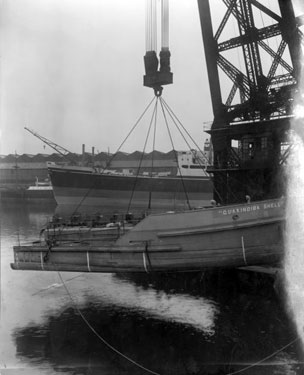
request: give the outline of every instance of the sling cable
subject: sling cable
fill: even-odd
[[[143,82],[144,86],[150,87],[154,89],[155,96],[161,96],[163,87],[161,86],[173,83],[173,75],[171,71],[170,64],[169,37],[169,7],[168,0],[161,0],[161,50],[159,54],[159,60],[156,53],[157,47],[157,28],[158,30],[157,15],[158,11],[157,4],[157,0],[146,0],[146,53],[144,57],[145,73]]]

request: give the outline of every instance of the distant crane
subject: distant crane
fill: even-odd
[[[33,130],[26,127],[23,128],[39,139],[44,143],[53,149],[61,155],[66,159],[70,161],[71,163],[76,164],[77,164],[77,162],[76,158],[73,157],[73,153],[70,151],[52,141],[40,135],[36,132]]]

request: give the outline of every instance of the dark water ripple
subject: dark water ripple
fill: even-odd
[[[22,374],[141,374],[148,373],[108,348],[94,333],[84,321],[83,316],[100,336],[124,354],[148,369],[161,374],[226,374],[238,371],[257,362],[284,347],[297,337],[295,328],[287,312],[284,295],[275,291],[272,277],[237,271],[208,272],[182,275],[120,275],[61,274],[76,305],[76,308],[56,273],[26,272],[9,270],[12,248],[17,239],[28,240],[35,237],[39,231],[41,223],[52,212],[52,208],[18,207],[1,207],[2,264],[1,268],[5,289],[3,294],[2,319],[2,331],[7,340],[1,352],[4,356],[1,360],[1,371],[5,374],[5,367],[23,369]],[[257,374],[299,375],[304,373],[302,349],[299,340],[259,365],[252,367],[241,373],[252,375]]]

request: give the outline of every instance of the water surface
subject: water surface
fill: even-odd
[[[242,271],[208,272],[180,275],[132,275],[63,273],[35,271],[13,271],[10,267],[13,257],[13,245],[36,240],[42,227],[56,208],[52,206],[11,203],[1,205],[1,316],[0,367],[3,374],[144,374],[150,371],[161,374],[227,374],[240,371],[245,374],[285,374],[296,375],[304,373],[302,350],[294,325],[288,314],[282,287],[274,289],[272,278]],[[127,360],[125,356],[138,363],[140,367]],[[271,355],[266,361],[254,365]],[[103,340],[114,348],[109,347]]]

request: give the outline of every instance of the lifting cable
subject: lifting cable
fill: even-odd
[[[81,311],[78,307],[65,283],[65,282],[62,277],[60,272],[58,270],[58,275],[68,295],[75,310],[81,317],[85,323],[94,334],[110,349],[131,363],[145,371],[151,374],[156,375],[160,375],[160,374],[149,369],[143,366],[129,357],[124,354],[114,347],[98,333],[95,329],[89,322]]]
[[[177,117],[173,111],[169,106],[164,99],[161,99],[161,103],[163,104],[170,116],[177,129],[178,129],[188,146],[191,151],[192,152],[191,148],[189,144],[182,133],[178,125],[179,124],[190,139],[200,152],[203,158],[208,162],[209,162],[208,158],[206,157],[201,149],[191,135],[183,125],[179,119]],[[214,182],[213,184],[213,188],[216,193],[220,199],[223,199],[220,194],[214,186]],[[200,166],[202,166],[201,162],[198,157],[198,159]]]
[[[162,0],[161,19],[161,47],[163,50],[166,49],[168,50],[169,48],[169,5],[168,0]]]
[[[146,7],[146,52],[151,51],[157,52],[157,5],[156,0],[147,0]],[[168,0],[161,0],[161,50],[169,50],[169,4]]]
[[[156,98],[154,96],[153,98],[139,117],[127,135],[121,143],[116,151],[112,156],[107,162],[105,166],[100,172],[99,174],[103,174],[104,171],[108,168],[111,163],[123,146],[140,122]],[[94,189],[96,183],[96,179],[88,190],[79,203],[75,209],[72,215],[74,215],[87,197],[90,193],[92,189]]]
[[[57,271],[59,277],[63,286],[64,286],[66,292],[70,299],[74,309],[77,312],[88,327],[95,335],[105,345],[114,352],[139,368],[151,374],[156,375],[161,375],[158,373],[145,367],[124,354],[113,346],[99,334],[86,318],[77,305],[66,284],[61,275],[60,271]],[[242,373],[250,369],[260,365],[281,352],[291,346],[295,343],[300,340],[300,337],[297,337],[291,341],[287,344],[282,347],[271,354],[258,361],[247,366],[239,370],[227,373],[224,375],[234,375]]]
[[[157,49],[157,27],[156,4],[155,0],[147,0],[146,9],[146,51],[156,51]]]
[[[178,125],[174,119],[174,118],[170,112],[168,109],[169,108],[163,99],[161,99],[169,114],[174,124],[182,137],[187,145],[193,157],[197,157],[196,156],[193,149],[191,147],[185,136],[182,132]],[[194,141],[188,132],[188,135],[191,139],[200,152],[203,159],[205,159],[208,163],[208,158],[205,156],[203,152],[200,148]],[[200,158],[196,158],[200,167],[203,167],[204,165],[202,163]],[[186,129],[184,128],[183,128],[184,130]]]
[[[156,116],[157,111],[158,97],[155,97],[156,99],[155,105],[153,111],[149,126],[146,137],[143,149],[140,160],[137,170],[135,181],[133,187],[129,201],[126,214],[127,213],[129,213],[130,208],[133,198],[136,187],[137,182],[141,167],[145,152],[151,129],[153,122],[153,120]]]
[[[175,150],[173,140],[168,123],[164,108],[163,103],[164,102],[160,101],[163,114],[167,129],[170,140],[176,160],[180,175],[181,180],[183,187],[184,192],[186,196],[186,199],[189,210],[191,210],[191,207],[188,194],[186,189],[184,179],[182,175],[178,161],[178,158],[177,153]]]
[[[132,191],[127,210],[127,214],[129,212],[136,188],[138,178],[142,164],[145,151],[149,136],[150,136],[152,124],[154,120],[153,149],[154,152],[155,148],[156,129],[157,119],[157,114],[158,102],[160,102],[161,107],[163,116],[174,153],[174,155],[177,165],[181,181],[186,198],[187,206],[191,210],[190,202],[182,172],[178,162],[177,153],[175,149],[173,140],[171,132],[167,118],[166,113],[167,112],[174,124],[177,129],[187,145],[193,156],[195,156],[188,141],[177,123],[177,120],[180,125],[201,153],[203,158],[204,158],[208,161],[207,157],[205,156],[203,152],[194,140],[189,133],[181,123],[168,105],[162,98],[161,96],[156,96],[156,101],[146,138],[140,161]],[[152,151],[152,165],[150,175],[150,185],[149,198],[148,209],[152,208],[151,207],[152,187],[152,183],[154,164],[154,156]],[[199,157],[198,162],[202,168],[202,163]]]
[[[148,210],[152,209],[151,208],[152,193],[153,181],[152,179],[154,170],[154,157],[155,145],[156,137],[157,119],[157,111],[158,107],[156,107],[156,111],[154,119],[153,139],[152,152],[151,168],[150,177],[150,188],[149,195]]]
[[[178,126],[178,124],[179,124],[191,140],[201,153],[203,157],[208,163],[208,158],[206,157],[201,149],[191,135],[183,125],[179,119],[177,117],[173,111],[166,102],[162,99],[163,102],[166,107],[166,108],[172,119],[177,128],[180,132],[182,134]],[[223,198],[214,185],[214,183],[212,180],[213,185],[213,189],[219,198],[223,201]],[[222,181],[222,182],[226,184],[226,177],[221,174],[217,175]],[[232,189],[228,188],[231,194],[235,199],[237,198]],[[228,178],[238,181],[237,179],[231,176]]]
[[[201,149],[195,141],[191,135],[183,125],[179,119],[177,117],[173,111],[166,102],[163,98],[161,100],[163,104],[170,116],[172,120],[187,144],[190,149],[189,143],[187,143],[178,126],[177,123],[181,126],[184,131],[193,143],[198,149],[201,153],[203,158],[207,161],[208,161],[208,158],[206,157]]]
[[[227,373],[226,375],[234,375],[239,374],[250,369],[259,365],[263,363],[267,360],[271,358],[281,352],[287,348],[291,346],[296,342],[300,340],[299,336],[287,344],[271,354],[266,357],[265,357],[259,361],[258,361],[239,370]]]

